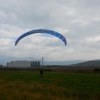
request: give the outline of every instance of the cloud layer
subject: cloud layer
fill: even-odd
[[[100,57],[100,27],[99,29],[100,23],[100,0],[82,0],[84,1],[76,0],[25,0],[0,0],[0,56],[3,57],[22,57],[20,58],[29,57],[39,58],[43,57],[47,60],[82,60],[99,59]],[[54,30],[62,34],[66,37],[67,41],[67,46],[63,46],[65,45],[57,38],[53,36],[37,34],[29,36],[20,41],[18,45],[14,47],[15,40],[21,35],[26,32],[35,29],[39,29],[37,28],[41,28]]]

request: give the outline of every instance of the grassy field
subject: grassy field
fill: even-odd
[[[99,100],[100,98],[100,74],[90,73],[76,73],[58,72],[44,72],[43,76],[41,77],[40,78],[40,73],[37,71],[0,71],[0,100]]]

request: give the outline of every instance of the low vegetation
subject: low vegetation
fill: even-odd
[[[93,71],[93,72],[98,73],[100,73],[100,68],[95,68]]]
[[[100,74],[96,73],[77,73],[59,72],[47,72],[49,71],[44,72],[43,76],[41,77],[39,72],[37,71],[0,71],[0,100],[99,100],[100,98]]]

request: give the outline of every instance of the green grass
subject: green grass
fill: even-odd
[[[100,98],[100,74],[88,73],[75,73],[57,72],[44,72],[43,76],[41,78],[39,72],[31,71],[0,71],[0,100],[99,100]]]

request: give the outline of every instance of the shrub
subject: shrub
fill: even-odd
[[[98,73],[100,73],[100,69],[99,68],[95,68],[93,71],[93,72]]]

